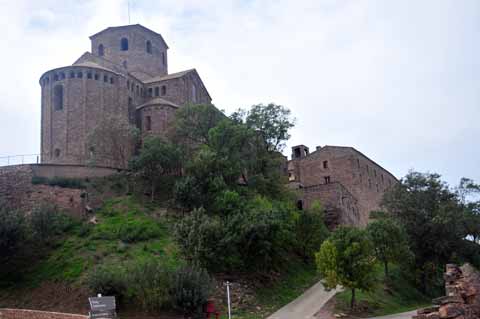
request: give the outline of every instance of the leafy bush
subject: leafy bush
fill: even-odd
[[[204,209],[196,209],[178,223],[175,228],[174,235],[185,256],[193,263],[199,263],[210,268],[216,268],[217,264],[222,263],[222,257],[226,253],[222,251],[223,247],[224,229],[220,219],[215,217],[210,217],[206,214]]]
[[[0,208],[0,260],[3,257],[8,257],[14,254],[19,244],[24,238],[25,234],[23,213],[22,215],[19,211],[4,208]]]
[[[129,296],[135,300],[144,310],[151,311],[157,311],[167,306],[170,302],[170,297],[169,293],[172,278],[171,271],[167,266],[160,262],[152,259],[132,265],[127,268],[129,275]]]
[[[174,234],[181,249],[188,259],[209,269],[217,271],[227,270],[242,270],[249,269],[262,272],[274,269],[287,257],[286,253],[294,244],[293,221],[293,210],[283,202],[272,202],[262,197],[257,197],[245,204],[245,211],[239,210],[224,218],[215,215],[211,216],[207,215],[203,209],[195,210],[188,216],[182,219],[176,226]]]
[[[305,261],[309,261],[313,258],[315,253],[319,248],[324,240],[329,236],[329,232],[324,222],[324,212],[323,208],[319,202],[314,202],[312,206],[309,210],[300,211],[295,222],[296,244],[296,249]]]
[[[126,294],[127,288],[126,273],[124,268],[110,264],[106,264],[97,266],[89,275],[87,281],[89,287],[92,293],[96,294],[100,293],[104,295],[108,295],[117,297],[120,301]]]
[[[177,270],[175,274],[171,290],[171,296],[174,308],[181,311],[185,314],[189,315],[201,313],[201,308],[206,302],[213,288],[213,282],[206,270],[188,267],[184,267]]]
[[[30,216],[30,224],[32,231],[34,237],[38,240],[43,241],[47,240],[53,236],[60,234],[64,232],[71,227],[73,223],[71,219],[67,216],[59,212],[55,206],[46,202],[34,207]]]

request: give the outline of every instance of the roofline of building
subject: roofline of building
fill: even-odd
[[[158,99],[158,98],[155,98],[150,101],[136,107],[136,110],[138,110],[142,109],[146,107],[153,106],[158,106],[160,105],[167,106],[175,108],[179,108],[179,106],[172,102],[165,99],[161,98],[160,99],[166,101],[164,102],[155,102],[156,99]]]
[[[378,163],[367,156],[353,147],[349,146],[340,146],[330,145],[326,145],[306,155],[304,158],[306,158],[314,154],[314,153],[322,151],[323,149],[328,147],[333,148],[339,148],[350,149],[359,154],[368,160],[373,163],[386,172],[397,181],[399,181],[398,178],[382,166],[378,164]]]
[[[148,28],[147,28],[140,24],[132,24],[128,25],[125,25],[113,27],[108,27],[94,34],[89,37],[91,40],[96,37],[105,32],[109,30],[116,29],[132,27],[139,27],[146,31],[151,33],[156,36],[160,38],[164,44],[167,49],[169,49],[168,45],[167,44],[162,35]]]
[[[177,78],[180,78],[192,72],[194,72],[200,81],[200,82],[204,89],[211,101],[213,99],[212,98],[205,85],[197,70],[194,68],[190,69],[186,70],[168,74],[161,77],[156,80],[151,79],[144,82],[143,83],[148,85],[149,84],[160,82]],[[184,73],[183,74],[176,76],[174,75],[182,73]]]
[[[112,73],[119,76],[125,77],[125,74],[119,73],[113,70],[100,66],[96,67],[96,66],[74,65],[68,65],[70,66],[66,66],[54,68],[44,72],[40,77],[39,79],[39,83],[41,84],[41,80],[46,74],[50,72],[59,70],[63,69],[72,68],[88,68],[95,69]]]

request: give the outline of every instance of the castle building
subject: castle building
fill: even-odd
[[[389,172],[363,154],[352,147],[328,146],[322,147],[318,146],[314,152],[310,153],[309,148],[304,145],[292,146],[292,158],[288,163],[289,187],[298,190],[298,207],[302,209],[309,209],[314,201],[319,201],[324,206],[326,223],[331,228],[341,225],[365,226],[368,222],[370,211],[379,210],[383,195],[387,190],[398,182],[394,175]]]
[[[193,69],[175,73],[168,73],[168,46],[161,35],[140,24],[115,27],[110,27],[91,36],[91,52],[86,52],[70,66],[62,67],[47,71],[40,77],[41,93],[41,163],[60,164],[86,165],[93,154],[87,143],[88,135],[107,117],[112,115],[126,120],[139,128],[142,133],[161,135],[165,133],[168,124],[173,118],[176,110],[186,104],[211,103],[211,98],[197,71]],[[99,160],[94,165],[109,167],[116,166],[110,159]]]

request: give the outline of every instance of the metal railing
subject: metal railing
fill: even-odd
[[[17,165],[24,164],[36,164],[40,163],[41,155],[39,154],[26,154],[22,155],[0,156],[0,167],[3,166]]]

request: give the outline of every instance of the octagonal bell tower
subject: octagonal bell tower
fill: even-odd
[[[91,52],[95,55],[121,66],[129,73],[141,80],[146,80],[153,77],[167,75],[168,73],[168,58],[167,54],[168,46],[161,35],[138,24],[115,27],[110,27],[91,36]]]

